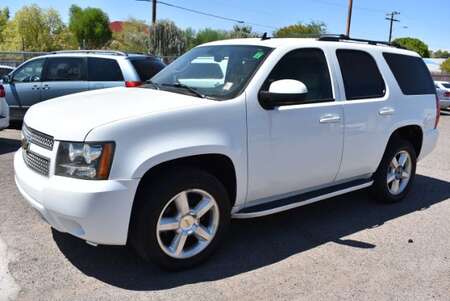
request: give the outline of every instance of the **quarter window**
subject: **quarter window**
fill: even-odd
[[[89,81],[105,82],[124,81],[123,75],[121,70],[118,64],[115,60],[99,58],[88,58],[88,77]]]
[[[300,81],[304,83],[308,90],[306,97],[302,103],[307,102],[316,102],[333,101],[333,94],[329,70],[325,56],[322,50],[318,49],[309,49],[308,48],[295,50],[287,54],[282,58],[271,72],[262,89],[268,91],[271,83],[278,80],[287,79],[291,79]]]
[[[418,57],[391,53],[383,53],[384,57],[395,77],[404,95],[419,95],[434,94],[436,93],[431,75],[422,58]]]
[[[81,81],[86,80],[84,62],[83,58],[50,58],[46,66],[46,81]]]
[[[351,100],[383,97],[385,95],[386,87],[383,79],[375,61],[371,55],[364,51],[339,49],[337,52],[337,56],[343,78],[347,100]]]

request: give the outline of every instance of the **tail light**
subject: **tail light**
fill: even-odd
[[[143,83],[139,81],[126,81],[125,84],[126,87],[131,88],[138,87],[142,85]]]
[[[450,97],[450,91],[446,91],[448,92],[444,92],[444,97]]]
[[[440,102],[438,97],[436,94],[436,115],[435,124],[434,128],[436,129],[439,123],[440,117]]]
[[[0,98],[2,98],[6,97],[6,93],[3,85],[0,85]]]

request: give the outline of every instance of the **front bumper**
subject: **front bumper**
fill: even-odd
[[[15,155],[14,161],[15,179],[18,189],[30,205],[39,212],[50,225],[61,232],[66,232],[87,241],[98,244],[113,245],[125,245],[127,241],[128,231],[133,201],[139,183],[139,179],[124,180],[90,181],[54,176],[46,177],[36,173],[25,165],[21,149]]]

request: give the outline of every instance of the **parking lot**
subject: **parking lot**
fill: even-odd
[[[73,300],[158,299],[235,300],[314,299],[347,299],[450,300],[450,132],[450,112],[441,116],[441,134],[437,150],[418,165],[416,182],[411,193],[403,203],[388,205],[377,204],[369,199],[366,191],[360,191],[272,216],[250,220],[237,220],[233,222],[230,234],[218,252],[206,263],[189,271],[169,273],[139,260],[129,249],[120,247],[93,247],[68,235],[52,230],[25,202],[15,187],[13,172],[13,153],[20,145],[20,134],[18,130],[7,130],[0,133],[0,299],[46,300],[53,299]]]

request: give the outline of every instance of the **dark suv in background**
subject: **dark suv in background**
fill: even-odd
[[[7,102],[10,108],[10,117],[12,121],[21,121],[27,109],[34,104],[53,98],[84,91],[120,86],[135,87],[148,80],[165,67],[164,63],[156,57],[142,54],[134,54],[115,51],[64,51],[34,58],[20,65],[15,71],[3,78],[3,83]]]

